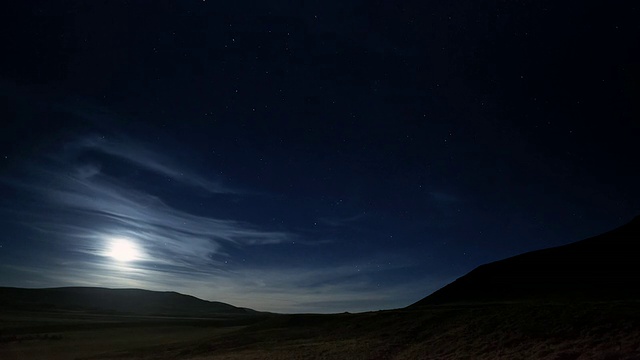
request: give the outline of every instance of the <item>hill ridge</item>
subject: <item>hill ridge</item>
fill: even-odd
[[[572,243],[550,248],[536,250],[482,265],[410,306],[418,306],[451,303],[505,301],[540,299],[591,299],[595,300],[628,299],[640,299],[640,275],[638,275],[637,255],[635,244],[640,238],[640,216],[636,216],[630,222],[610,231]]]
[[[119,314],[181,316],[194,317],[220,315],[239,315],[257,313],[253,310],[239,307],[221,302],[204,300],[191,295],[182,294],[174,291],[160,291],[132,288],[116,288],[72,286],[68,287],[34,288],[0,287],[0,306],[5,309],[24,310],[33,310],[80,311]]]

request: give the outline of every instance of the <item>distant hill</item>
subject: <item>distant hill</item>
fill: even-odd
[[[551,300],[619,300],[640,299],[640,253],[637,246],[640,241],[640,215],[629,223],[607,233],[563,246],[530,252],[481,266],[414,304],[410,307],[439,304],[485,302],[499,302],[546,299]]]
[[[206,301],[195,297],[174,292],[163,292],[135,289],[113,289],[89,287],[74,287],[33,289],[0,287],[0,311],[6,309],[36,311],[40,310],[75,311],[81,311],[116,314],[151,315],[197,317],[228,315],[243,315],[258,313],[250,309],[240,308],[225,303]]]

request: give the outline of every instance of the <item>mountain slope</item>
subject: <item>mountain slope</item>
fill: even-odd
[[[469,273],[414,304],[412,306],[452,303],[506,301],[545,299],[553,300],[560,299],[599,300],[632,299],[640,299],[640,276],[636,246],[640,239],[640,215],[629,223],[609,232],[571,244],[527,253],[480,266]]]
[[[161,292],[137,289],[115,289],[84,287],[76,287],[32,289],[0,287],[0,309],[33,310],[64,310],[145,315],[186,316],[233,315],[252,314],[253,310],[246,309],[219,302],[212,302],[199,299],[195,297],[172,292]]]

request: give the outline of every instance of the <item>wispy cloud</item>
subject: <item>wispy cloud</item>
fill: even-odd
[[[240,263],[237,254],[281,246],[332,246],[333,242],[309,238],[291,231],[269,228],[257,223],[209,215],[206,211],[198,212],[169,203],[162,195],[131,181],[130,177],[113,170],[111,160],[126,161],[126,171],[139,169],[176,180],[172,186],[181,186],[180,195],[202,199],[197,194],[203,190],[211,194],[210,199],[219,196],[250,196],[209,179],[183,164],[179,166],[160,153],[131,139],[106,141],[98,137],[82,137],[31,163],[25,173],[2,177],[2,182],[39,200],[33,204],[17,206],[4,202],[5,211],[41,235],[38,240],[58,250],[51,253],[33,253],[31,264],[0,264],[0,280],[14,286],[56,286],[79,285],[118,287],[138,287],[159,290],[175,290],[205,298],[263,310],[286,312],[311,311],[360,311],[403,306],[418,299],[427,287],[428,282],[401,285],[384,282],[384,273],[393,272],[397,266],[412,267],[408,264],[389,266],[356,266],[339,263],[306,264],[296,261]],[[140,251],[135,261],[123,263],[109,257],[109,243],[122,238],[130,240]],[[357,223],[364,215],[358,214],[347,218],[321,219],[326,226],[342,226]],[[292,248],[287,250],[294,259],[296,252]]]
[[[224,185],[220,182],[212,181],[180,165],[180,161],[163,155],[159,151],[155,151],[148,145],[145,146],[138,141],[122,136],[116,140],[110,139],[97,135],[82,138],[75,142],[68,144],[67,149],[76,152],[80,152],[89,150],[101,153],[127,161],[136,166],[166,177],[185,185],[200,189],[213,194],[219,194],[240,193],[240,191]]]
[[[78,156],[69,156],[68,152],[71,147],[75,155],[88,150],[96,150],[132,161],[135,166],[152,170],[167,176],[174,176],[189,185],[197,185],[212,191],[218,191],[224,188],[186,169],[175,170],[166,162],[160,161],[163,157],[134,144],[118,147],[111,143],[85,139],[66,145],[66,154],[50,154],[46,161],[33,165],[27,178],[8,181],[15,187],[36,194],[45,201],[39,206],[47,207],[47,211],[31,211],[28,225],[57,239],[75,242],[74,247],[77,251],[99,255],[104,253],[104,243],[113,237],[128,237],[144,250],[143,260],[163,263],[164,265],[181,266],[193,269],[212,263],[214,258],[225,255],[225,248],[276,244],[293,241],[298,237],[292,233],[262,229],[257,225],[237,220],[198,215],[169,205],[159,197],[133,187],[125,181],[102,172],[98,163],[73,161]]]

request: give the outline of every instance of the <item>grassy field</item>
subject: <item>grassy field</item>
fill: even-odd
[[[91,314],[75,312],[12,312],[0,314],[0,359],[81,359],[105,356],[114,357],[136,357],[151,354],[160,355],[168,349],[187,346],[192,343],[218,337],[245,327],[257,319],[240,317],[226,317],[214,319],[126,316]]]
[[[235,338],[230,334],[202,345],[192,351],[203,351],[197,359],[430,359],[640,359],[640,312],[637,303],[595,304],[517,304],[482,306],[456,306],[429,308],[413,311],[391,311],[351,315],[345,314],[328,317],[299,315],[279,318],[241,330]]]
[[[560,303],[469,305],[430,307],[420,309],[385,311],[356,314],[316,315],[282,315],[254,318],[196,319],[106,316],[61,313],[35,314],[14,313],[0,315],[0,359],[7,359],[306,359],[547,359],[551,360],[590,359],[640,359],[640,303],[634,302],[604,303]]]

